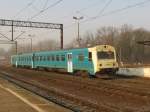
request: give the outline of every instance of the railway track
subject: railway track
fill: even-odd
[[[150,96],[150,92],[145,93],[145,91],[149,90],[149,87],[144,87],[142,85],[142,88],[138,88],[136,91],[134,90],[136,81],[130,82],[132,81],[126,82],[128,81],[124,82],[124,83],[123,85],[121,82],[123,81],[117,82],[112,82],[110,83],[112,84],[108,83],[100,78],[100,79],[93,80],[94,81],[90,82],[91,80],[89,79],[83,79],[88,81],[85,82],[81,80],[76,80],[76,83],[75,84],[79,86],[80,85],[82,85],[81,90],[84,86],[85,87],[88,89],[97,90],[101,90],[105,92],[109,92],[111,93],[118,92],[116,93],[119,95],[120,95],[122,94],[118,94],[119,93],[121,92],[122,93],[128,95],[133,95],[131,96],[136,95],[138,97],[146,96]],[[47,80],[56,82],[57,81],[68,82],[68,84],[72,84],[72,82],[75,81],[71,78],[67,79],[62,77],[58,77],[57,79],[47,77]],[[130,83],[129,82],[135,85],[132,86],[132,87],[128,85],[125,84],[126,83]],[[145,86],[145,83],[141,83],[144,85]],[[149,86],[150,82],[149,84],[146,85]],[[119,87],[118,85],[119,83]]]
[[[59,90],[64,89],[67,93],[62,95],[62,92],[63,91],[59,91],[55,92],[55,94],[61,93],[61,95],[60,94],[58,95],[63,96],[63,102],[67,99],[71,99],[79,105],[74,107],[84,107],[87,109],[78,111],[85,111],[89,110],[87,107],[93,108],[89,111],[93,111],[102,110],[105,112],[138,112],[136,111],[143,112],[148,111],[150,110],[149,106],[150,102],[150,89],[148,90],[145,88],[135,88],[134,90],[134,86],[128,86],[128,82],[126,83],[121,84],[121,82],[117,82],[104,80],[100,78],[101,79],[92,79],[76,77],[65,75],[59,75],[55,73],[49,72],[54,75],[51,75],[46,72],[25,70],[23,69],[25,73],[20,72],[21,68],[19,72],[17,68],[17,72],[12,72],[8,71],[15,74],[13,75],[22,79],[27,80],[30,82],[34,82],[39,85],[41,84],[48,88],[53,90],[54,89],[50,87],[58,88]],[[74,88],[72,89],[70,91],[70,88]],[[21,75],[18,74],[22,73],[21,74]],[[135,80],[134,79],[133,84]],[[117,80],[119,79],[114,79]]]
[[[0,77],[1,77],[19,86],[32,92],[45,98],[50,101],[55,103],[68,109],[74,112],[99,112],[100,109],[100,111],[109,112],[119,112],[119,111],[116,107],[105,105],[104,104],[98,105],[92,102],[91,104],[91,102],[87,100],[85,101],[84,99],[80,99],[76,98],[71,95],[70,95],[63,93],[60,94],[58,91],[51,90],[38,85],[34,84],[29,80],[28,81],[23,79],[20,79],[16,77],[11,75],[11,74],[4,72],[0,72]]]

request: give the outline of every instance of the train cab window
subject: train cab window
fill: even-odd
[[[80,61],[84,61],[84,55],[83,54],[79,54],[78,57],[79,62]]]
[[[56,61],[60,61],[59,55],[56,55]]]
[[[91,61],[92,61],[92,52],[89,52],[88,60]]]
[[[114,52],[110,51],[109,52],[103,51],[99,52],[97,52],[97,55],[98,59],[114,59]]]
[[[65,61],[65,55],[61,55],[61,61]]]

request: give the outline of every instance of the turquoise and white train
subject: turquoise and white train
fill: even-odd
[[[33,69],[40,68],[62,69],[66,70],[68,72],[73,73],[77,71],[87,71],[88,74],[92,76],[94,76],[99,72],[106,71],[114,73],[115,72],[118,70],[118,65],[116,57],[116,52],[113,46],[107,45],[98,45],[98,46],[87,48],[73,49],[67,50],[49,51],[36,52],[23,54],[15,55],[11,56],[11,64],[16,67],[29,67]]]

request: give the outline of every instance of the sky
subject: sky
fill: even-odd
[[[88,31],[94,32],[99,28],[105,26],[110,26],[119,27],[124,24],[128,24],[133,26],[135,28],[144,28],[148,30],[150,30],[150,23],[149,25],[150,16],[149,11],[150,13],[150,0],[0,0],[0,19],[26,20],[34,21],[39,22],[60,23],[64,25],[64,43],[65,45],[69,43],[72,39],[77,37],[77,21],[73,19],[73,16],[79,17],[83,16],[84,17],[80,22],[80,35],[82,36]],[[15,28],[15,34],[16,36],[20,34],[21,32],[26,31],[26,32],[23,36],[22,34],[22,38],[25,38],[29,36],[29,35],[33,35],[33,37],[35,41],[39,41],[43,40],[47,38],[53,39],[59,41],[59,31],[47,29],[41,29],[19,28]],[[11,37],[11,32],[9,27],[2,27],[1,25],[0,29],[0,33],[4,34],[8,37]],[[132,8],[131,8],[118,12],[113,13],[115,12],[113,11],[127,7],[134,6],[134,5],[139,3],[143,3],[144,2],[146,3]],[[0,47],[9,46],[7,45],[0,45]]]

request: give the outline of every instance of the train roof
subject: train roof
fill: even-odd
[[[37,51],[30,53],[21,53],[16,55],[12,55],[12,56],[25,55],[32,55],[34,53],[39,53],[52,52],[58,52],[63,51],[61,52],[72,50],[81,50],[90,48],[94,48],[100,46],[108,46],[114,48],[114,47],[110,45],[104,45],[106,44],[102,45],[98,45],[90,47],[84,48],[79,48],[65,49],[56,50],[42,51]]]

